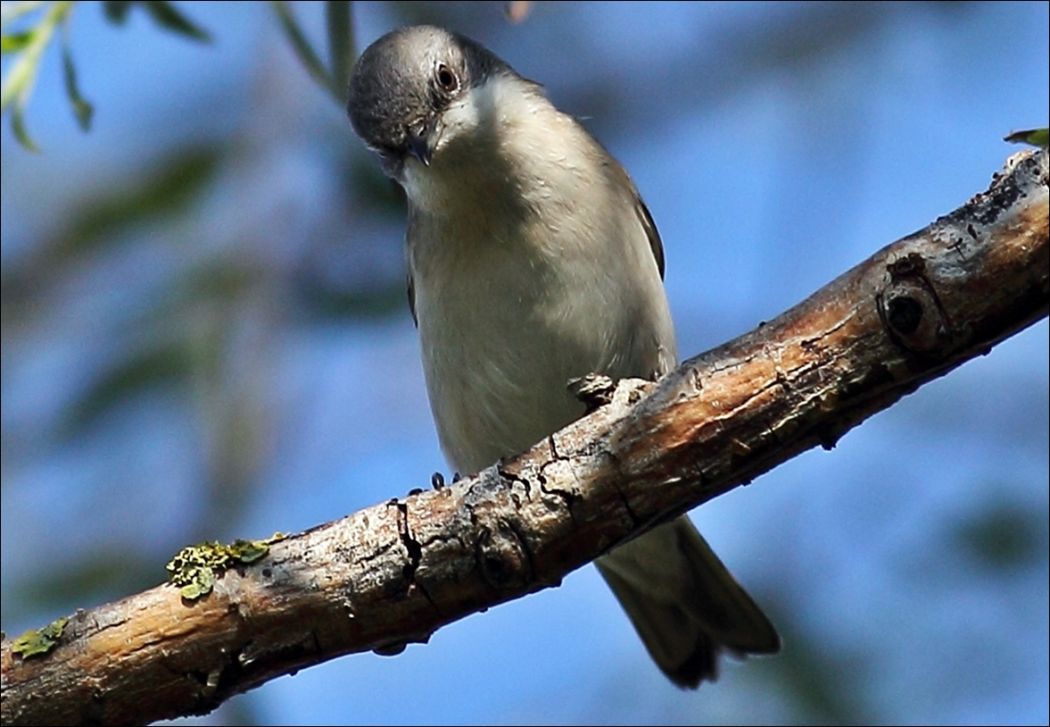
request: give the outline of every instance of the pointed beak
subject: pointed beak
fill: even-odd
[[[432,127],[432,123],[427,120],[407,129],[407,151],[425,166],[429,166],[433,150],[430,145],[429,139]]]

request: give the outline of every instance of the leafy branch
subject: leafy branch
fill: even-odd
[[[281,0],[271,0],[271,6],[289,43],[311,78],[327,91],[340,106],[344,105],[349,75],[355,54],[349,2],[326,2],[326,22],[329,56],[328,67],[324,64],[319,53],[313,48],[296,19],[288,3]]]
[[[89,131],[94,108],[80,91],[76,69],[69,46],[68,24],[77,3],[72,0],[45,2],[41,0],[24,0],[5,5],[0,26],[0,40],[3,55],[17,56],[3,78],[0,111],[6,113],[10,110],[12,131],[20,144],[30,151],[40,151],[26,128],[25,112],[34,87],[44,53],[54,38],[57,30],[61,30],[61,52],[65,92],[81,130]],[[275,0],[271,4],[280,26],[308,74],[341,106],[345,99],[345,92],[355,52],[352,20],[349,0],[330,0],[325,3],[328,62],[321,61],[322,56],[310,42],[287,3]],[[133,7],[139,7],[161,28],[197,42],[210,42],[211,34],[166,0],[109,0],[102,3],[105,19],[116,25],[123,25]]]
[[[26,148],[33,151],[39,150],[25,128],[24,112],[34,87],[41,59],[57,28],[66,24],[74,5],[70,0],[52,3],[36,24],[28,30],[9,34],[5,32],[0,37],[0,48],[4,54],[15,53],[19,56],[4,76],[0,90],[0,112],[11,109],[12,130],[17,140]],[[82,99],[76,86],[75,73],[69,71],[66,75],[66,87],[81,127],[87,129],[90,123],[91,105]],[[45,3],[35,2],[21,2],[2,18],[3,26],[16,19],[41,7]],[[65,44],[65,34],[63,34],[63,58],[69,61],[67,67],[72,68],[71,57]]]

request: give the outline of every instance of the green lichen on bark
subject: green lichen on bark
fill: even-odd
[[[27,631],[15,639],[12,645],[12,652],[20,655],[24,659],[47,654],[56,646],[69,620],[67,617],[57,619],[41,629],[35,629]]]
[[[212,591],[215,581],[226,569],[239,565],[246,565],[256,562],[268,553],[270,545],[284,539],[284,534],[277,533],[270,538],[262,540],[236,540],[232,543],[225,545],[217,541],[207,542],[185,547],[170,560],[166,566],[169,573],[169,581],[175,585],[180,586],[180,593],[183,598],[191,601],[200,599]]]

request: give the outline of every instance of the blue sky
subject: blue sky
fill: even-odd
[[[264,4],[179,4],[217,38],[207,47],[159,31],[134,12],[125,28],[111,27],[93,3],[77,9],[69,31],[83,91],[98,107],[93,131],[80,134],[64,100],[57,54],[47,57],[26,119],[44,154],[22,152],[3,128],[2,256],[5,273],[18,270],[100,191],[134,183],[153,161],[198,144],[232,149],[204,194],[181,216],[119,230],[119,244],[42,283],[31,315],[3,325],[3,629],[10,634],[129,591],[119,580],[44,599],[33,580],[43,570],[60,579],[70,553],[142,554],[160,564],[207,526],[210,538],[246,537],[303,529],[423,485],[444,464],[429,417],[412,321],[403,305],[387,314],[330,318],[303,315],[293,271],[367,291],[401,277],[403,221],[388,190],[336,106],[304,74]],[[692,693],[676,690],[656,671],[593,567],[574,572],[561,586],[459,621],[395,658],[352,655],[267,684],[202,721],[280,723],[778,723],[832,721],[984,724],[1048,721],[1048,325],[1044,320],[859,426],[831,452],[812,451],[691,514],[713,545],[785,632],[782,656],[727,665],[719,682]],[[683,357],[701,352],[770,318],[885,245],[954,209],[986,186],[1013,148],[1000,140],[1012,129],[1047,124],[1049,7],[1044,3],[839,5],[619,3],[539,5],[521,26],[503,23],[499,4],[356,5],[354,14],[360,47],[415,13],[473,36],[545,88],[558,106],[579,116],[631,172],[662,234],[668,262],[666,284]],[[227,377],[204,393],[158,388],[129,398],[72,439],[54,435],[68,409],[107,365],[144,340],[169,334],[172,319],[191,330],[221,328]],[[250,261],[263,281],[248,301],[176,319],[158,317],[186,269],[228,258]],[[249,450],[222,456],[230,411]],[[295,6],[313,38],[323,38],[320,5]],[[200,484],[219,472],[240,489],[215,493]],[[1021,556],[996,561],[991,555],[1017,541]]]

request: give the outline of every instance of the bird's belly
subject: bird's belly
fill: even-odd
[[[480,304],[470,314],[442,328],[442,340],[430,346],[424,332],[423,355],[431,406],[442,446],[453,467],[465,475],[526,449],[583,414],[584,406],[566,389],[570,379],[595,371],[608,371],[607,355],[585,335],[578,336],[524,314],[516,326],[505,321],[506,308],[499,312]],[[448,331],[491,331],[488,336],[471,336],[470,343]]]
[[[598,371],[617,379],[629,376],[652,377],[667,370],[675,356],[674,335],[657,265],[632,207],[625,220],[581,215],[565,217],[557,229],[542,224],[543,219],[560,218],[551,211],[519,217],[478,214],[471,225],[451,225],[443,218],[416,219],[417,246],[410,251],[417,314],[429,399],[443,450],[454,468],[466,475],[530,447],[583,414],[584,406],[566,389],[570,379]],[[597,257],[611,239],[616,254]]]

